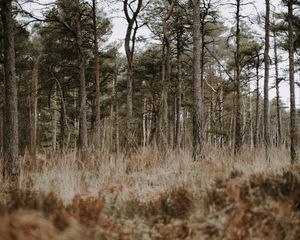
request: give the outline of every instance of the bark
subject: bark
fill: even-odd
[[[0,117],[0,155],[3,156],[3,136],[2,138],[3,134],[3,116],[4,118],[3,113],[3,109],[1,109],[2,111],[0,115],[1,119]]]
[[[242,102],[241,93],[241,78],[240,80],[241,75],[240,58],[241,60],[240,47],[240,17],[241,17],[240,13],[240,9],[241,5],[240,0],[236,0],[236,33],[235,31],[236,39],[236,48],[235,59],[236,77],[235,86],[236,90],[235,107],[235,137],[234,152],[235,154],[239,153],[242,146],[242,140],[243,136],[242,131],[242,123],[241,100]]]
[[[265,44],[264,61],[265,65],[264,86],[264,142],[266,153],[266,160],[269,161],[270,136],[270,132],[269,101],[269,77],[270,59],[269,55],[270,43],[270,2],[269,0],[265,0],[266,9],[265,26]]]
[[[161,79],[163,83],[161,96],[161,100],[160,115],[161,115],[159,119],[159,134],[161,145],[162,143],[164,147],[165,146],[168,144],[167,134],[168,124],[168,106],[167,91],[167,87],[165,83],[166,77],[166,66],[165,61],[166,63],[165,57],[166,59],[165,46],[165,42],[163,38],[162,41],[162,64],[161,75]]]
[[[54,86],[54,94],[53,98],[51,102],[51,122],[52,140],[52,149],[55,153],[56,152],[57,138],[57,123],[56,125],[57,117],[57,110],[56,93],[56,83]]]
[[[206,15],[202,18],[205,18],[200,20],[201,22],[200,32],[201,36],[201,61],[200,59],[201,67],[201,87],[202,93],[201,93],[204,97],[204,74],[205,60],[204,62],[205,56],[205,45],[206,47],[205,38],[205,19]]]
[[[13,184],[11,185],[17,188],[20,174],[19,148],[18,147],[19,142],[18,135],[18,122],[17,91],[17,87],[15,69],[15,57],[14,34],[14,26],[12,14],[12,9],[11,0],[2,1],[1,9],[1,13],[3,25],[3,33],[4,55],[4,107],[3,130],[3,148],[4,156],[3,175],[5,179],[9,180]]]
[[[126,134],[126,147],[129,151],[133,146],[133,133],[132,129],[133,121],[133,62],[134,50],[137,28],[138,30],[138,26],[134,27],[135,22],[136,24],[138,14],[141,10],[142,6],[142,0],[138,0],[137,7],[133,13],[132,17],[129,16],[129,12],[128,8],[131,8],[130,3],[128,3],[128,0],[124,0],[123,5],[125,16],[128,24],[125,39],[125,50],[127,61],[127,76],[126,74],[127,82],[127,117]]]
[[[159,117],[158,115],[159,111],[159,105],[157,99],[157,95],[155,94],[153,94],[152,97],[151,115],[151,126],[149,138],[149,143],[150,143],[155,146],[157,145],[158,140],[158,136],[157,129],[159,129],[159,125],[158,121]]]
[[[201,51],[200,16],[200,0],[193,0],[193,160],[196,161],[203,159],[203,149],[204,135],[203,126],[204,128],[203,119],[203,98],[202,93],[201,70]]]
[[[37,120],[38,122],[37,113],[37,104],[38,84],[38,74],[39,66],[40,56],[38,56],[33,59],[32,73],[31,90],[30,105],[31,109],[30,113],[30,154],[34,157],[36,156],[36,152],[37,132]]]
[[[78,13],[75,20],[75,25],[76,23],[75,29],[76,43],[77,47],[78,57],[77,62],[78,60],[79,78],[79,133],[78,146],[80,151],[85,153],[88,147],[87,130],[86,108],[86,90],[85,69],[85,61],[83,45],[82,38],[82,34],[81,23],[80,14]]]
[[[114,145],[113,151],[117,153],[119,152],[119,132],[118,115],[118,103],[117,86],[118,74],[117,70],[116,70],[113,82],[113,97],[114,115],[113,123],[114,125],[114,129],[113,133]],[[116,69],[117,69],[117,65],[116,64],[115,69]]]
[[[142,120],[143,132],[142,136],[143,134],[142,141],[142,146],[145,148],[147,144],[147,100],[148,99],[144,98],[143,103],[143,113]]]
[[[58,86],[60,95],[60,148],[62,152],[63,152],[68,145],[69,144],[70,132],[67,119],[67,115],[65,101],[66,90],[64,82],[62,80],[62,84],[53,74],[53,78],[54,77],[56,82],[56,86]],[[75,128],[76,126],[76,120],[75,122]]]
[[[297,162],[297,138],[296,117],[295,95],[295,78],[294,73],[295,69],[294,62],[294,43],[295,39],[294,36],[293,17],[294,19],[293,12],[293,0],[289,0],[288,3],[288,42],[289,64],[289,71],[290,93],[290,151],[291,163],[293,164]]]
[[[253,142],[253,124],[252,103],[251,87],[251,84],[249,80],[249,117],[250,125],[249,123],[250,127],[250,147],[252,150],[254,145]]]
[[[182,51],[182,47],[181,32],[177,32],[177,83],[176,102],[176,112],[175,117],[176,115],[175,124],[175,147],[180,147],[181,143],[181,125],[180,121],[181,115],[181,97],[182,91],[181,87],[182,75],[182,64],[181,59]]]
[[[96,11],[96,0],[93,0],[93,25],[94,45],[94,49],[95,69],[95,83],[96,87],[95,112],[96,117],[95,126],[95,142],[94,144],[96,149],[100,150],[101,135],[100,116],[100,78],[99,59],[99,54],[98,50],[99,46],[98,47],[97,30]]]
[[[163,19],[163,39],[166,51],[165,55],[164,56],[164,60],[163,64],[165,64],[165,73],[163,81],[162,99],[163,103],[163,119],[162,134],[163,142],[165,146],[169,144],[170,140],[169,121],[168,115],[169,111],[168,100],[169,90],[171,79],[171,45],[168,26],[168,21],[170,18],[173,11],[174,5],[176,1],[172,0],[171,4],[169,1],[169,6],[167,10]]]
[[[259,67],[260,63],[259,54],[257,53],[256,71],[256,96],[255,113],[255,117],[254,132],[253,143],[254,141],[254,146],[257,146],[259,142],[258,134],[259,128],[259,115],[260,111],[259,104],[259,94],[260,96],[259,87]]]
[[[224,100],[223,87],[221,87],[219,101],[219,113],[220,111],[219,124],[220,132],[222,133],[220,137],[220,147],[222,147],[223,149],[224,143],[224,133],[225,135],[224,126]]]
[[[277,141],[277,147],[279,147],[282,143],[282,137],[281,116],[280,97],[280,91],[279,86],[280,82],[279,73],[279,62],[277,48],[277,43],[276,34],[275,30],[273,34],[274,44],[274,53],[275,75],[275,79],[276,97],[276,106],[277,124],[277,138],[276,143]]]

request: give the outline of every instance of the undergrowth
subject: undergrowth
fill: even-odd
[[[86,162],[78,162],[75,154],[53,156],[47,159],[41,154],[31,166],[30,158],[24,159],[21,178],[21,186],[19,190],[8,190],[5,183],[1,182],[0,193],[0,239],[10,240],[61,239],[65,240],[88,239],[237,239],[300,239],[300,169],[298,165],[290,166],[288,155],[284,150],[273,149],[271,153],[271,163],[267,164],[263,158],[263,151],[246,152],[237,157],[232,156],[230,152],[211,149],[207,150],[206,159],[200,162],[193,162],[189,152],[169,151],[162,156],[152,148],[132,155],[130,159],[121,154],[117,156],[106,154],[100,155],[90,154]]]

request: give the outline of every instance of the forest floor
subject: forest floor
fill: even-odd
[[[64,240],[95,239],[155,239],[159,240],[176,239],[273,239],[300,239],[300,165],[290,166],[288,151],[281,149],[272,149],[269,164],[265,161],[263,150],[246,151],[235,157],[227,150],[207,149],[205,161],[193,162],[190,151],[171,151],[161,155],[156,149],[145,149],[128,158],[121,154],[117,156],[106,154],[99,156],[91,153],[85,162],[77,161],[74,152],[63,156],[52,156],[38,155],[35,162],[26,155],[22,160],[21,186],[19,191],[9,191],[5,182],[0,182],[0,240],[48,240],[59,239]]]

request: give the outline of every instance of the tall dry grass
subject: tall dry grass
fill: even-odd
[[[6,193],[5,183],[1,182],[0,224],[6,228],[0,227],[0,239],[15,232],[9,226],[10,221],[17,221],[18,230],[30,225],[35,231],[25,234],[21,229],[20,237],[14,239],[39,239],[32,236],[33,232],[39,236],[44,231],[45,236],[61,236],[57,239],[90,239],[290,239],[300,239],[300,166],[290,166],[288,152],[284,149],[272,149],[269,163],[264,160],[265,153],[263,149],[246,150],[238,156],[233,156],[230,150],[206,147],[206,158],[199,162],[192,162],[191,150],[181,150],[160,152],[155,148],[144,148],[128,157],[121,153],[117,155],[106,153],[90,153],[84,162],[79,160],[75,151],[62,155],[39,155],[34,163],[30,157],[25,155],[22,160],[22,165],[20,189],[17,193]],[[21,238],[24,234],[27,238]]]

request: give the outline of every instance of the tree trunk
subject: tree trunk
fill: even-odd
[[[38,74],[39,66],[40,56],[38,56],[33,59],[32,76],[31,89],[30,108],[31,106],[30,122],[30,153],[35,159],[36,155],[36,151],[37,133],[37,120],[38,122],[37,115],[37,104],[38,84]]]
[[[276,105],[277,123],[277,136],[276,140],[277,146],[278,148],[282,143],[282,137],[281,116],[280,97],[280,91],[279,86],[280,82],[279,73],[279,62],[277,50],[277,44],[276,33],[274,30],[273,34],[274,42],[274,55],[275,61],[274,59],[275,69],[275,79],[276,97]]]
[[[143,102],[143,106],[142,123],[142,129],[143,127],[142,134],[142,144],[143,148],[145,148],[147,144],[147,124],[146,126],[147,122],[147,100],[148,99],[144,98]]]
[[[200,24],[200,0],[193,0],[193,91],[193,150],[193,160],[196,161],[200,160],[204,157],[203,155],[204,135],[203,126],[204,128],[203,119],[203,103],[201,75],[201,47]]]
[[[18,135],[18,128],[17,87],[15,71],[15,58],[14,35],[14,26],[12,14],[12,9],[11,0],[2,1],[1,11],[3,26],[4,61],[4,107],[3,130],[3,138],[4,143],[3,145],[4,157],[3,174],[4,178],[11,182],[13,187],[18,187],[18,183],[20,174],[19,147],[18,146],[19,142]]]
[[[224,137],[225,133],[224,128],[224,100],[223,87],[221,86],[220,92],[219,107],[220,115],[219,126],[221,135],[220,138],[220,147],[223,148],[224,146]]]
[[[96,86],[95,113],[96,117],[95,126],[95,142],[94,144],[96,149],[100,150],[101,135],[100,116],[100,77],[99,60],[98,43],[97,34],[97,30],[96,11],[96,0],[93,0],[93,25],[94,45],[94,49],[95,69],[95,82]]]
[[[138,0],[136,10],[134,11],[131,9],[130,10],[132,13],[132,17],[129,16],[129,12],[128,8],[131,8],[129,5],[128,0],[123,0],[123,7],[126,19],[128,24],[125,39],[125,50],[127,61],[127,77],[126,75],[127,81],[127,113],[126,138],[126,147],[128,152],[133,146],[133,133],[132,129],[133,121],[133,60],[136,34],[138,27],[137,25],[135,29],[132,28],[136,22],[137,18],[142,6],[142,0]],[[132,43],[130,47],[130,42]]]
[[[166,53],[164,56],[163,61],[164,59],[163,64],[165,64],[165,73],[163,81],[163,91],[162,95],[163,107],[163,121],[162,132],[163,142],[166,147],[168,145],[170,141],[169,120],[168,116],[169,112],[168,100],[170,81],[171,83],[171,46],[168,25],[168,21],[170,18],[173,11],[174,3],[175,5],[175,0],[172,0],[167,10],[163,19],[163,41],[165,45],[166,49]]]
[[[175,124],[175,144],[174,144],[176,148],[179,147],[180,149],[181,141],[181,93],[182,69],[181,54],[182,50],[181,33],[177,33],[177,82],[176,101],[176,112],[175,117],[176,115]]]
[[[297,138],[296,117],[295,94],[295,78],[294,73],[295,69],[294,64],[294,40],[295,42],[294,34],[293,19],[294,21],[293,10],[293,0],[289,0],[288,3],[288,42],[289,64],[289,71],[290,93],[290,139],[291,143],[290,144],[290,151],[291,163],[293,164],[297,162]]]
[[[115,153],[119,153],[119,133],[118,116],[118,102],[117,89],[118,71],[117,72],[118,67],[116,63],[115,68],[115,73],[113,81],[113,97],[114,115],[113,123],[114,127],[113,133],[114,145],[113,150]]]
[[[259,93],[260,95],[259,86],[259,67],[260,63],[259,54],[257,53],[256,71],[256,95],[255,118],[254,131],[254,135],[253,140],[255,148],[258,145],[259,141],[258,135],[259,127],[259,115],[260,111],[259,104]]]
[[[76,24],[76,40],[78,55],[79,80],[79,137],[78,146],[80,151],[85,153],[88,147],[87,130],[86,108],[86,90],[85,69],[85,61],[83,45],[82,38],[81,21],[79,13],[78,12],[76,19],[75,18]]]
[[[128,149],[132,148],[133,144],[133,135],[132,131],[133,119],[133,85],[132,60],[128,60],[127,73],[127,117],[126,136],[126,146]]]
[[[265,44],[264,61],[265,65],[264,86],[264,142],[266,154],[266,160],[269,161],[270,135],[270,127],[269,106],[269,77],[270,59],[269,55],[270,43],[270,2],[269,0],[265,0],[266,9],[265,26]]]
[[[167,146],[168,142],[167,134],[168,124],[168,95],[167,97],[168,92],[167,88],[168,88],[165,81],[166,81],[166,63],[165,42],[163,38],[162,43],[162,65],[161,76],[163,84],[162,89],[161,99],[160,118],[159,124],[161,125],[159,126],[160,132],[160,139],[161,143],[163,146]]]
[[[68,125],[66,108],[65,101],[65,97],[66,93],[65,86],[61,86],[59,82],[57,81],[60,92],[60,147],[62,152],[64,152],[64,151],[68,145],[69,128]],[[76,126],[76,121],[75,124]]]
[[[57,123],[56,125],[57,117],[57,110],[56,93],[56,84],[54,84],[54,93],[53,98],[50,104],[51,104],[51,122],[52,140],[52,148],[53,152],[56,152],[57,138]]]
[[[249,123],[250,127],[250,147],[252,150],[254,145],[253,142],[253,121],[252,106],[252,102],[251,87],[251,83],[249,80],[249,117],[250,125]]]
[[[0,118],[0,155],[3,156],[3,135],[4,137],[3,132],[3,117],[4,119],[3,111],[3,107],[0,111],[1,111]]]
[[[234,152],[235,154],[239,153],[242,146],[242,140],[243,136],[242,131],[242,122],[241,101],[241,83],[240,74],[241,76],[240,59],[241,57],[240,54],[240,4],[241,6],[240,0],[236,0],[236,34],[236,50],[235,57],[236,79],[235,84],[236,92],[235,105],[236,109],[235,114],[235,137]]]

